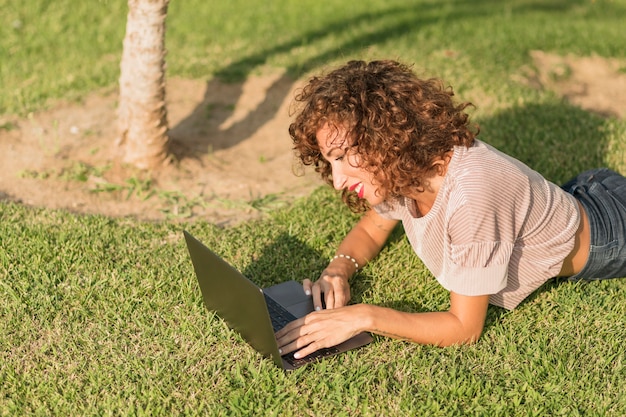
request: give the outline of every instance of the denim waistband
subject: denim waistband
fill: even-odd
[[[573,195],[581,204],[585,210],[589,219],[590,229],[590,251],[587,262],[581,271],[568,279],[575,281],[582,279],[586,280],[605,279],[619,277],[626,277],[626,178],[618,173],[605,168],[599,168],[582,173],[562,186],[565,191]]]

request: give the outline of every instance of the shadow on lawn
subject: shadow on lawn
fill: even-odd
[[[386,44],[412,33],[427,30],[430,26],[441,23],[442,19],[451,24],[462,19],[470,20],[503,12],[498,1],[493,0],[477,2],[465,0],[457,0],[447,7],[447,14],[441,15],[441,4],[436,2],[390,8],[384,11],[364,12],[340,21],[329,19],[329,23],[319,29],[309,31],[288,41],[276,44],[228,64],[216,73],[216,78],[207,82],[203,102],[188,116],[169,131],[173,141],[172,150],[181,159],[187,157],[197,158],[208,151],[232,147],[244,140],[273,118],[293,87],[294,81],[316,68],[322,67],[343,56],[351,56],[374,45]],[[298,55],[299,50],[313,45],[319,45],[317,53],[311,57],[304,57],[295,64],[286,68],[287,72],[275,80],[268,90],[265,99],[245,119],[231,125],[219,135],[222,139],[214,141],[213,135],[201,133],[211,130],[209,125],[220,126],[230,117],[233,109],[228,109],[209,121],[207,114],[215,102],[221,99],[216,92],[218,83],[223,81],[237,83],[238,88],[229,99],[236,104],[243,91],[243,81],[254,71],[268,62],[270,58],[283,55]],[[508,12],[518,14],[531,12],[538,7],[558,13],[575,6],[581,1],[558,1],[547,8],[538,4],[514,7]],[[335,39],[336,43],[329,47],[323,43],[329,39]]]
[[[608,146],[608,140],[602,128],[605,122],[601,117],[565,102],[549,104],[531,104],[510,108],[494,116],[484,120],[476,120],[480,125],[481,131],[478,138],[494,146],[505,153],[516,158],[540,173],[549,180],[559,185],[564,183],[582,171],[603,166]]]
[[[245,269],[243,273],[262,287],[266,287],[290,280],[301,282],[304,278],[316,279],[329,260],[295,236],[283,233],[266,246],[262,250]]]
[[[290,280],[301,282],[306,278],[314,281],[318,279],[321,273],[328,264],[330,259],[314,249],[297,237],[286,233],[281,233],[272,243],[268,244],[242,272],[246,276],[262,287],[266,287]],[[360,273],[351,280],[351,303],[361,303],[362,296],[369,288],[370,279],[365,273]],[[388,245],[395,245],[404,235],[400,224],[389,238]]]

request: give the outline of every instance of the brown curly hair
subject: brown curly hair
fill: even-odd
[[[350,146],[360,157],[360,167],[371,172],[385,194],[384,198],[406,196],[420,190],[423,179],[432,175],[434,161],[442,158],[456,145],[468,147],[472,145],[479,129],[472,130],[469,125],[469,117],[464,111],[471,103],[456,104],[452,98],[454,94],[451,88],[445,88],[441,80],[436,79],[420,80],[408,66],[395,61],[384,60],[371,62],[353,61],[325,75],[313,77],[295,97],[296,117],[289,130],[296,154],[302,164],[314,166],[324,181],[332,186],[332,172],[330,164],[322,155],[316,137],[317,131],[327,123],[336,129],[340,127],[346,130]],[[367,208],[367,203],[348,190],[343,190],[342,198],[353,211],[360,212]]]

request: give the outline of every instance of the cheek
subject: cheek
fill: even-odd
[[[348,153],[347,161],[351,167],[359,167],[361,164],[362,159],[361,159],[360,155],[351,153],[349,155]]]
[[[351,154],[345,159],[344,164],[344,170],[349,172],[353,175],[357,176],[361,178],[366,178],[371,177],[369,173],[366,169],[362,167],[362,161],[361,157],[357,154]]]

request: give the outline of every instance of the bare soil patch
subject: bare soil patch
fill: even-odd
[[[530,85],[539,89],[553,90],[571,103],[591,112],[606,116],[626,118],[626,63],[616,59],[609,59],[597,56],[585,57],[579,57],[571,55],[561,56],[540,51],[530,51],[536,68],[526,71],[525,78]]]
[[[23,119],[0,119],[0,164],[3,168],[0,174],[0,198],[18,201],[28,205],[65,209],[81,213],[97,213],[115,217],[130,216],[146,220],[179,219],[199,217],[218,224],[231,224],[263,215],[265,210],[274,208],[306,194],[321,184],[312,172],[296,176],[291,140],[288,135],[289,107],[297,84],[280,73],[250,76],[246,83],[232,84],[170,78],[167,86],[168,116],[176,161],[156,171],[142,172],[118,162],[119,150],[116,145],[116,117],[117,93],[89,95],[80,103],[60,103],[51,110],[30,115]]]
[[[261,216],[265,211],[307,194],[320,185],[320,181],[310,170],[300,176],[294,175],[294,158],[287,129],[290,122],[289,107],[299,82],[291,80],[282,73],[274,72],[250,76],[246,82],[237,84],[178,79],[168,79],[168,116],[177,161],[156,172],[141,172],[116,162],[119,149],[115,146],[117,93],[94,93],[79,103],[60,103],[50,110],[30,115],[26,118],[0,117],[0,198],[18,201],[28,205],[71,210],[80,213],[96,213],[114,217],[129,216],[145,220],[200,218],[216,224],[229,225]],[[524,71],[523,80],[534,87],[554,90],[575,105],[608,116],[626,117],[626,76],[623,63],[598,57],[562,57],[535,50],[532,54],[535,68]]]

